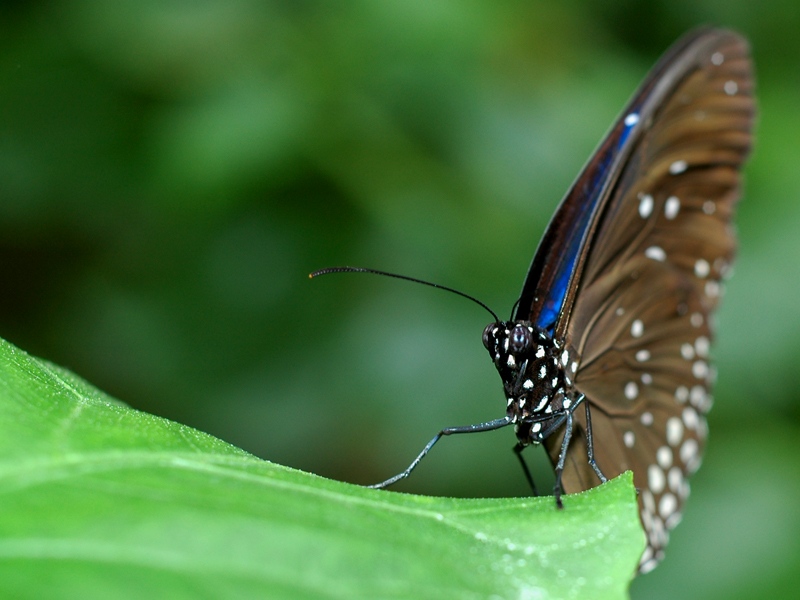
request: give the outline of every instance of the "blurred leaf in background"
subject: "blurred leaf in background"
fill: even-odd
[[[479,341],[487,316],[475,305],[418,286],[350,274],[308,281],[309,271],[345,263],[391,270],[457,287],[508,315],[543,230],[560,197],[659,53],[687,29],[708,22],[736,28],[751,39],[759,78],[760,125],[739,214],[740,258],[719,317],[716,355],[720,372],[706,463],[692,482],[694,493],[661,567],[634,583],[633,597],[779,598],[798,587],[798,402],[796,357],[800,355],[800,309],[795,299],[800,261],[800,147],[799,3],[786,1],[548,3],[517,0],[413,1],[117,1],[82,0],[74,2],[10,2],[0,6],[0,304],[0,337],[73,370],[133,406],[205,430],[266,459],[346,481],[371,484],[401,470],[439,428],[497,418],[505,410],[499,380]],[[525,495],[525,483],[511,454],[513,435],[500,432],[447,440],[402,489],[429,494],[475,496]],[[549,468],[542,456],[535,475],[546,479]]]

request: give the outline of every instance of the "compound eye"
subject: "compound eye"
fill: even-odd
[[[518,325],[512,329],[510,336],[509,349],[515,354],[523,353],[531,347],[532,343],[532,334],[526,326]]]
[[[483,343],[485,347],[489,352],[493,351],[493,343],[495,340],[495,336],[497,329],[497,323],[491,323],[486,326],[483,332]]]

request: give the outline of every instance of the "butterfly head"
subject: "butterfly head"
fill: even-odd
[[[548,430],[547,423],[551,417],[556,418],[567,408],[570,401],[567,396],[572,384],[570,355],[546,332],[525,321],[492,322],[483,331],[483,342],[501,376],[507,401],[507,413],[518,425],[517,431],[519,439],[525,443],[538,442],[546,437]]]

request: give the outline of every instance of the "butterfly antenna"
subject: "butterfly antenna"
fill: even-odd
[[[470,300],[481,306],[493,316],[495,321],[499,323],[500,321],[496,314],[487,305],[473,297],[460,291],[441,285],[410,277],[401,275],[367,268],[355,267],[334,267],[316,271],[310,274],[308,278],[313,278],[319,276],[332,273],[352,272],[361,273],[370,273],[409,281],[448,291],[461,296]]]
[[[517,308],[521,301],[520,297],[514,304],[512,307],[511,312],[511,316],[509,317],[509,321],[513,320],[514,316],[514,314]]]

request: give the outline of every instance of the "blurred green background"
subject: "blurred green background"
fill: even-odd
[[[660,568],[633,583],[633,598],[768,598],[793,596],[800,585],[800,421],[797,359],[800,354],[800,304],[795,299],[800,262],[800,3],[696,0],[543,3],[517,0],[204,1],[86,0],[69,2],[4,2],[0,15],[0,336],[36,355],[68,367],[132,406],[197,427],[269,460],[358,484],[376,482],[402,469],[439,428],[499,418],[505,407],[499,378],[479,339],[489,315],[456,296],[390,279],[344,274],[308,281],[310,270],[346,264],[391,270],[462,289],[508,316],[543,228],[574,176],[654,61],[683,32],[703,22],[731,26],[752,41],[759,80],[760,124],[739,215],[740,257],[718,320],[719,379],[705,464],[693,481],[693,495]],[[446,440],[400,490],[440,495],[494,496],[527,494],[509,430]],[[535,476],[546,483],[550,468],[535,449]]]

